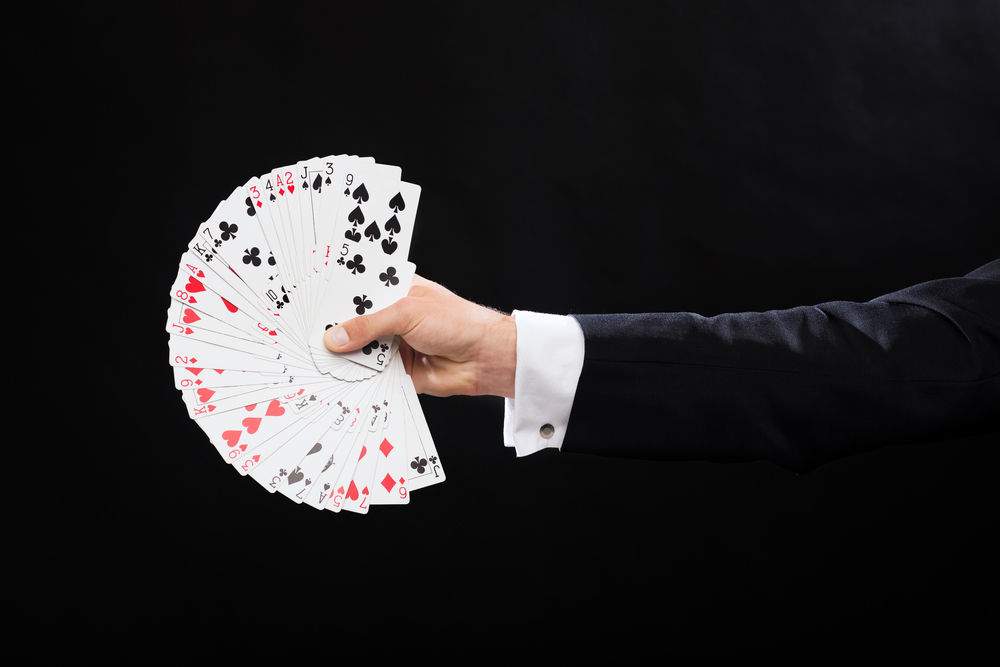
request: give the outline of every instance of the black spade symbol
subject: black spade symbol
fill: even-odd
[[[354,226],[357,226],[363,224],[365,220],[363,213],[359,205],[349,214],[348,219]]]
[[[384,229],[391,234],[399,233],[401,229],[400,223],[394,214],[384,225]]]
[[[401,193],[397,193],[389,202],[389,207],[393,209],[397,213],[405,209],[405,203],[401,195]]]
[[[359,204],[363,203],[368,201],[369,195],[366,188],[362,182],[355,190],[352,196],[357,202]]]

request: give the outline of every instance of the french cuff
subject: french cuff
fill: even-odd
[[[546,448],[561,448],[567,429],[576,389],[584,362],[584,334],[578,322],[573,317],[537,313],[526,311],[514,311],[517,336],[515,383],[515,399],[506,398],[504,424],[504,445],[515,448],[517,456],[525,456]]]

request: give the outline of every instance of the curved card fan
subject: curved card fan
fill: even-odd
[[[199,228],[180,261],[168,311],[171,364],[187,410],[225,460],[268,490],[318,509],[366,513],[371,505],[408,503],[410,492],[446,479],[410,378],[403,369],[396,336],[375,340],[361,350],[339,356],[328,351],[321,340],[326,329],[357,315],[378,311],[406,295],[416,268],[407,259],[420,192],[419,186],[402,181],[400,168],[349,155],[306,160],[249,180],[231,193]]]

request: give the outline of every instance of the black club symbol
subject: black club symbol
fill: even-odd
[[[391,266],[387,268],[385,272],[381,273],[379,277],[380,281],[384,282],[387,287],[391,285],[395,285],[399,283],[399,279],[396,275],[396,269]]]
[[[276,264],[276,260],[273,255],[273,253],[270,253],[268,260],[268,264],[271,266],[275,266]]]
[[[243,263],[249,265],[251,264],[255,267],[261,266],[262,261],[260,257],[260,250],[256,247],[249,249],[245,249],[246,254],[242,259]]]
[[[219,224],[219,228],[221,231],[221,237],[224,242],[236,238],[236,233],[238,230],[238,225],[234,224],[230,225],[228,222],[224,221]],[[221,244],[217,239],[216,241],[217,248]]]
[[[212,261],[213,257],[213,253],[209,253],[205,255],[204,259],[207,263],[208,262]]]
[[[386,344],[382,344],[381,343],[380,348],[382,352],[386,352],[389,348],[390,347]]]
[[[370,355],[372,351],[379,347],[379,343],[378,340],[374,340],[364,347],[361,351],[366,355]]]
[[[359,315],[364,315],[365,311],[373,306],[372,302],[368,300],[366,295],[362,295],[354,297],[353,302],[357,307],[355,312]]]
[[[352,274],[357,274],[365,272],[366,268],[363,264],[363,258],[360,254],[356,254],[353,259],[346,262],[346,268],[352,271]]]
[[[276,306],[279,310],[286,304],[290,303],[290,299],[285,289],[281,287],[282,295],[277,301]]]
[[[422,474],[425,470],[427,465],[427,459],[418,456],[410,463],[410,467],[415,470],[416,470],[418,474]]]
[[[216,248],[221,247],[222,243],[222,240],[216,239],[214,239],[214,245]]]
[[[248,196],[245,201],[245,205],[247,206],[247,216],[255,216],[255,211],[253,203],[251,197]]]
[[[341,257],[337,259],[337,264],[342,266],[345,265],[346,260],[342,257]]]

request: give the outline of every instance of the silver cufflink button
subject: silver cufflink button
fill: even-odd
[[[553,436],[555,428],[550,424],[545,424],[540,428],[539,432],[541,437],[545,439],[549,439]]]

